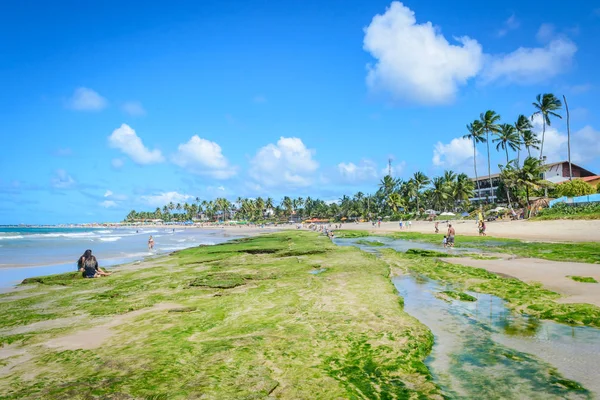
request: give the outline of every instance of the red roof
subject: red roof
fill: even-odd
[[[595,176],[579,177],[575,177],[572,179],[577,179],[586,182],[592,181],[600,179],[600,175],[593,175]],[[560,184],[565,183],[570,181],[568,179],[559,183]]]

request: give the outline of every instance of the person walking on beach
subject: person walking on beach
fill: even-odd
[[[437,220],[434,225],[435,229],[435,232],[436,234],[439,233],[439,223]]]
[[[148,248],[149,250],[153,250],[154,248],[154,240],[151,234],[148,240]]]
[[[454,247],[455,234],[455,230],[451,224],[448,225],[447,243],[449,247]]]
[[[78,267],[78,271],[83,273],[83,278],[94,278],[102,276],[108,276],[112,274],[102,270],[99,266],[96,257],[92,254],[92,250],[88,249],[84,253],[79,259],[77,263]]]

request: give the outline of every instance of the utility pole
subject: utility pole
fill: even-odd
[[[388,174],[391,178],[392,174],[392,158],[389,158],[388,161]]]
[[[572,170],[570,144],[570,126],[569,111],[567,101],[565,95],[563,95],[564,102],[567,115],[567,122],[568,142],[568,154],[569,174],[569,180],[572,181]]]

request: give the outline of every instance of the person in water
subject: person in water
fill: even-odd
[[[154,240],[151,234],[148,241],[148,248],[149,250],[153,250],[154,246]]]
[[[87,249],[84,253],[79,259],[77,263],[79,272],[82,272],[84,278],[94,278],[102,276],[108,276],[112,274],[102,270],[99,266],[96,257],[92,254],[92,250]]]

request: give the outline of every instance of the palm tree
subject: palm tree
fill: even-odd
[[[443,179],[445,182],[450,184],[454,182],[457,176],[457,175],[454,171],[450,170],[445,170],[447,171],[444,171]]]
[[[477,143],[486,143],[486,138],[484,137],[484,133],[481,121],[475,119],[473,122],[467,125],[468,134],[462,137],[473,141],[474,159],[474,166],[475,180],[477,183],[477,188],[478,196],[479,198],[480,191],[479,182],[477,172],[476,151],[476,147]]]
[[[496,133],[500,132],[500,126],[496,123],[500,120],[500,116],[495,111],[489,110],[484,113],[481,113],[480,116],[481,127],[486,134],[486,138],[488,161],[488,175],[490,187],[491,197],[492,198],[494,197],[492,180],[491,177],[491,165],[489,145],[489,133]]]
[[[515,151],[521,148],[519,147],[520,140],[519,135],[516,129],[513,125],[507,124],[501,124],[501,131],[497,134],[497,138],[493,139],[493,142],[499,142],[496,146],[496,150],[499,151],[501,149],[505,150],[506,154],[506,165],[508,165],[509,161],[508,149]]]
[[[520,142],[522,145],[524,142],[524,137],[527,132],[532,133],[531,128],[532,130],[533,126],[528,118],[524,115],[520,115],[514,125],[518,133]],[[517,155],[517,168],[520,163],[520,146]]]
[[[379,185],[380,189],[386,197],[395,190],[396,182],[392,176],[390,175],[386,175],[381,181]]]
[[[474,186],[473,182],[466,174],[462,173],[457,176],[457,177],[452,189],[452,194],[455,202],[463,202],[468,203],[470,198],[473,197]]]
[[[449,186],[447,181],[442,177],[434,177],[432,183],[432,187],[429,196],[431,203],[432,207],[435,209],[441,210],[447,203],[449,196],[449,192],[448,190]]]
[[[542,176],[544,171],[544,167],[541,160],[531,157],[527,157],[524,161],[522,168],[516,171],[515,181],[516,185],[525,186],[526,192],[527,205],[529,205],[529,189],[538,189],[543,185],[542,180],[543,182]]]
[[[281,204],[282,206],[285,210],[289,217],[291,215],[293,211],[293,203],[291,198],[287,196],[285,196],[282,201]]]
[[[386,201],[387,205],[395,212],[397,212],[398,208],[402,206],[402,200],[401,196],[397,193],[390,193]]]
[[[414,186],[414,192],[416,199],[416,210],[418,215],[419,213],[419,194],[421,189],[430,183],[430,179],[422,172],[419,171],[415,172],[412,179],[411,178],[412,183]]]
[[[522,136],[523,144],[526,148],[528,152],[529,157],[531,157],[531,148],[538,150],[541,148],[538,146],[541,142],[533,131],[529,130],[523,133],[523,138]]]
[[[532,118],[537,115],[542,115],[543,127],[540,152],[540,159],[543,160],[543,149],[545,137],[545,131],[546,125],[551,126],[550,116],[553,116],[562,119],[561,115],[560,115],[554,111],[562,109],[562,104],[560,100],[556,98],[554,94],[548,93],[542,94],[544,95],[539,94],[535,97],[537,101],[532,104],[537,111],[533,112]]]

